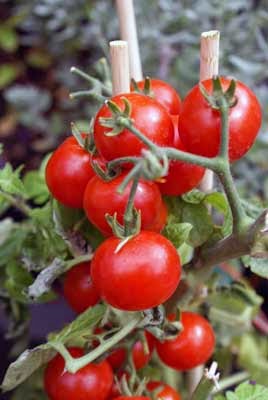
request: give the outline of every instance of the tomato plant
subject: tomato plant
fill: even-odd
[[[188,151],[192,153],[210,157],[218,156],[220,144],[220,134],[221,120],[219,111],[211,108],[207,101],[203,96],[197,84],[188,94],[183,102],[179,120],[179,133],[182,141]],[[231,162],[240,159],[251,147],[259,131],[261,124],[261,107],[255,95],[244,83],[237,81],[236,84],[235,96],[236,104],[229,109],[229,156]],[[202,82],[202,86],[211,94],[212,88],[212,79]],[[226,90],[231,81],[230,79],[221,77],[222,88]]]
[[[93,306],[98,302],[100,298],[98,293],[92,282],[90,275],[90,262],[85,262],[77,265],[67,272],[65,276],[63,289],[65,298],[68,303],[76,312],[80,313],[87,309],[88,307]]]
[[[101,400],[106,400],[112,388],[113,374],[110,366],[105,360],[97,364],[89,364],[74,374],[64,371],[64,360],[60,355],[56,355],[49,363],[45,371],[44,385],[45,383],[45,389],[48,395],[51,400],[60,400],[64,399],[69,400],[84,400],[87,398],[93,398]],[[73,357],[79,357],[83,355],[83,350],[79,348],[70,348],[69,351]]]
[[[111,99],[116,105],[123,109],[124,105],[123,99],[127,99],[131,105],[130,118],[135,122],[135,126],[142,131],[144,135],[150,139],[156,144],[160,146],[168,146],[172,145],[174,135],[171,117],[161,104],[147,96],[135,93],[130,93],[116,96]],[[94,135],[95,143],[99,153],[107,160],[111,160],[119,157],[130,156],[139,156],[141,152],[146,146],[127,129],[122,129],[121,132],[113,136],[107,136],[111,132],[111,128],[105,127],[101,124],[101,118],[108,118],[112,116],[111,111],[107,105],[103,105],[96,116],[94,127]]]
[[[161,360],[167,365],[175,369],[182,371],[188,370],[204,363],[210,358],[214,350],[215,340],[214,332],[208,321],[200,315],[190,312],[181,312],[181,321],[183,329],[175,339],[167,340],[162,343],[158,341],[156,345],[157,352]],[[173,314],[169,319],[174,319]]]
[[[169,114],[174,115],[179,115],[181,108],[181,100],[179,95],[176,91],[171,85],[164,81],[159,79],[152,78],[150,81],[149,95],[156,100],[165,107]],[[145,79],[136,83],[139,90],[144,92],[145,86]],[[132,91],[134,88],[132,84]]]
[[[170,242],[165,238],[157,233],[146,231],[140,231],[142,232],[132,238],[118,251],[119,239],[115,237],[111,237],[102,243],[95,253],[92,262],[91,275],[94,283],[99,291],[102,298],[109,304],[119,309],[132,311],[137,310],[142,310],[159,305],[170,297],[175,290],[179,282],[181,271],[180,260],[176,250]]]
[[[123,224],[124,213],[126,208],[132,184],[131,181],[122,194],[117,192],[119,186],[124,180],[127,174],[125,173],[110,181],[104,181],[99,177],[95,176],[89,181],[84,194],[84,209],[89,220],[102,232],[107,236],[112,234],[112,231],[106,220],[105,215],[108,214],[112,216],[116,213],[118,222]],[[151,229],[158,222],[159,216],[162,207],[162,200],[160,192],[156,184],[152,182],[144,181],[139,181],[134,200],[134,205],[136,209],[141,211],[141,223],[142,229]],[[165,222],[159,227],[161,229]]]
[[[48,162],[46,169],[46,183],[53,197],[66,206],[76,208],[83,208],[83,197],[86,186],[89,180],[95,175],[90,163],[91,157],[90,153],[81,147],[80,145],[74,137],[70,137],[65,140],[56,150],[52,155]]]

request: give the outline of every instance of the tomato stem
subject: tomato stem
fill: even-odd
[[[51,343],[54,348],[60,353],[65,360],[65,369],[72,373],[76,373],[80,369],[84,367],[88,364],[92,362],[119,342],[131,332],[135,329],[142,319],[142,315],[139,313],[134,316],[123,328],[116,333],[109,339],[107,339],[104,343],[100,345],[95,349],[87,354],[79,358],[73,358],[65,347],[62,343],[54,342]]]
[[[125,235],[128,236],[132,234],[133,234],[133,228],[135,229],[134,225],[137,225],[137,218],[135,218],[134,211],[134,201],[139,181],[139,173],[134,177],[133,181],[128,199],[128,200],[124,214],[124,225]]]

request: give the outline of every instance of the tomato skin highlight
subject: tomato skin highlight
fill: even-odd
[[[181,312],[181,321],[184,329],[178,335],[175,339],[167,340],[163,342],[157,341],[156,344],[156,350],[161,360],[170,367],[180,371],[186,371],[204,363],[208,361],[214,351],[215,343],[215,337],[213,329],[209,322],[200,315],[192,312]],[[174,316],[172,314],[169,319],[174,320]]]
[[[86,186],[88,182],[95,174],[90,164],[91,154],[82,148],[74,137],[69,137],[56,149],[50,158],[47,165],[45,175],[48,188],[54,198],[64,205],[73,208],[83,208],[83,197]]]
[[[63,289],[65,299],[72,308],[72,309],[78,313],[85,311],[89,307],[93,306],[99,302],[100,298],[99,294],[92,282],[90,274],[90,262],[85,262],[76,265],[70,270],[65,274]]]
[[[220,114],[218,110],[213,110],[201,93],[197,84],[187,95],[183,102],[179,120],[179,134],[182,141],[188,151],[194,154],[210,157],[217,156],[219,152],[220,140]],[[261,107],[258,100],[253,92],[245,85],[241,82],[237,80],[235,95],[238,100],[237,104],[229,110],[229,157],[231,162],[240,159],[251,147],[257,135],[261,125]],[[201,82],[205,89],[211,93],[212,89],[212,79]],[[230,84],[231,80],[227,78],[220,77],[223,89],[226,90]]]
[[[138,129],[148,138],[156,144],[160,146],[168,146],[172,145],[174,135],[171,118],[167,111],[161,104],[147,96],[135,93],[126,93],[110,98],[115,103],[122,109],[124,108],[123,98],[128,99],[131,105],[131,112],[130,117],[133,121],[134,126]],[[106,104],[100,108],[95,119],[94,130],[94,138],[97,150],[106,160],[112,160],[116,158],[127,156],[140,156],[142,149],[148,148],[133,133],[125,129],[118,135],[110,137],[105,134],[110,132],[112,128],[103,127],[100,123],[99,119],[105,117],[111,117],[111,112]]]
[[[158,388],[163,387],[157,395],[157,399],[166,400],[181,400],[181,397],[178,392],[177,392],[170,386],[162,382],[158,381],[152,381],[147,384],[147,388],[149,391],[153,391]]]
[[[107,213],[112,216],[113,216],[116,211],[118,221],[123,225],[123,219],[129,196],[132,184],[132,182],[129,183],[122,194],[118,193],[117,190],[120,185],[123,181],[127,174],[128,173],[124,173],[110,181],[103,181],[100,177],[96,176],[89,181],[84,194],[84,209],[89,220],[94,225],[106,236],[112,235],[112,230],[106,221],[105,214]],[[162,208],[162,201],[161,194],[157,185],[153,182],[142,180],[140,180],[135,194],[134,205],[137,210],[141,210],[141,215],[142,229],[148,229],[157,222],[159,214]]]
[[[166,110],[172,115],[179,115],[181,108],[181,100],[179,95],[175,89],[171,85],[164,81],[153,77],[150,81],[151,85],[152,97],[165,107]],[[137,82],[137,85],[140,90],[144,89],[145,80]],[[133,90],[133,85],[131,89]]]
[[[44,375],[44,382],[45,390],[50,400],[86,400],[91,399],[106,400],[111,392],[113,381],[113,375],[112,370],[108,362],[104,361],[98,363],[90,363],[78,371],[74,374],[64,371],[65,361],[58,353],[47,365]],[[70,348],[69,351],[73,357],[77,358],[82,356],[84,353],[81,348]]]
[[[103,300],[114,307],[124,310],[131,311],[138,311],[157,306],[165,301],[172,295],[179,283],[181,272],[180,260],[176,249],[168,240],[158,233],[146,231],[142,231],[132,238],[116,253],[115,252],[120,242],[118,238],[112,237],[105,240],[96,251],[92,261],[91,274],[93,282],[96,286]]]

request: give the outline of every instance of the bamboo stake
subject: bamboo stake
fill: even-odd
[[[121,39],[127,41],[129,48],[130,70],[130,78],[134,78],[137,82],[143,79],[142,69],[139,48],[137,33],[136,24],[135,13],[134,11],[133,0],[116,0],[117,10],[119,20]]]
[[[215,75],[218,75],[219,67],[219,47],[220,31],[209,31],[201,33],[200,54],[200,82],[207,79],[211,78]],[[201,365],[197,367],[192,369],[187,375],[187,382],[190,396],[194,391],[197,386],[203,375],[204,370],[204,366]],[[213,172],[207,169],[205,175],[200,185],[200,189],[205,192],[210,192],[213,188]]]
[[[218,75],[219,67],[219,49],[220,31],[208,31],[201,34],[200,59],[200,81],[211,78],[215,75]],[[203,179],[200,185],[200,189],[205,192],[209,192],[213,187],[213,171],[207,170]]]
[[[117,41],[111,41],[109,45],[110,45],[110,52],[112,75],[112,90],[113,96],[118,94],[130,92],[129,67],[129,65],[128,42],[119,40]]]

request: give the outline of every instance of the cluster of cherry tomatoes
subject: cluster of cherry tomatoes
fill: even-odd
[[[53,197],[68,207],[83,208],[89,221],[101,231],[106,239],[96,250],[91,263],[83,263],[76,266],[66,274],[64,285],[64,296],[75,311],[80,312],[102,300],[114,307],[126,311],[140,311],[158,306],[170,298],[179,284],[181,272],[180,258],[175,246],[161,234],[167,218],[167,211],[162,195],[180,195],[197,186],[205,173],[202,167],[175,160],[170,162],[167,176],[156,182],[139,180],[134,200],[134,207],[141,212],[141,231],[132,237],[119,249],[121,238],[114,236],[106,218],[106,214],[117,216],[117,221],[122,225],[131,187],[131,181],[122,194],[116,192],[132,165],[125,164],[121,174],[112,180],[106,181],[96,174],[91,164],[93,159],[102,165],[119,157],[140,156],[145,146],[130,130],[124,129],[116,135],[109,135],[111,128],[103,125],[100,119],[112,117],[111,109],[105,103],[100,109],[95,119],[93,135],[97,153],[93,156],[72,137],[64,141],[50,158],[46,170],[47,185]],[[133,92],[115,96],[111,100],[123,110],[125,98],[131,105],[131,119],[138,130],[159,146],[173,147],[196,154],[211,157],[218,155],[220,140],[220,116],[218,111],[212,109],[202,95],[198,85],[191,90],[182,104],[177,92],[163,81],[152,79],[151,84],[151,93]],[[122,374],[127,358],[127,350],[119,344],[102,362],[89,364],[74,374],[64,371],[64,361],[59,354],[49,363],[45,373],[45,388],[51,400],[110,399],[125,400],[113,386],[113,373]],[[147,353],[140,341],[135,342],[130,350],[135,369],[145,367],[155,347],[160,359],[167,365],[180,371],[188,370],[207,361],[213,353],[215,341],[213,330],[207,320],[194,312],[181,312],[182,332],[174,339],[159,342],[146,331]],[[232,162],[243,156],[253,143],[261,123],[261,112],[259,103],[253,93],[242,82],[237,82],[236,91],[237,103],[229,112],[229,157]],[[147,387],[148,391],[158,389],[157,396],[162,399],[180,399],[179,394],[162,382],[151,382]],[[83,356],[83,349],[69,348],[72,357]],[[202,83],[208,91],[212,90],[211,79]],[[220,78],[224,89],[228,87],[230,79]],[[143,91],[144,82],[139,82],[136,87]],[[132,397],[132,399],[147,400],[146,396]],[[175,315],[168,315],[169,320],[174,320]]]

